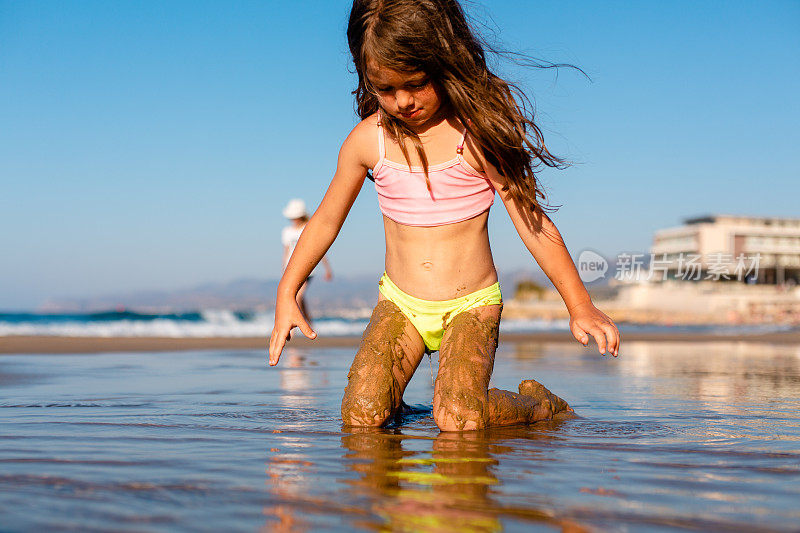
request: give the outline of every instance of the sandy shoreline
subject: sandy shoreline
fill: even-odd
[[[254,350],[267,349],[267,339],[258,337],[173,338],[155,337],[132,337],[124,338],[33,336],[9,336],[0,338],[0,354],[30,354],[130,352],[186,351],[231,349]],[[787,344],[800,344],[800,330],[762,334],[735,334],[717,335],[702,333],[627,333],[623,332],[623,343],[634,341],[663,342],[706,342],[729,341]],[[505,333],[500,336],[500,343],[557,342],[576,342],[568,332],[540,332],[536,333]],[[361,339],[356,336],[343,337],[321,337],[313,342],[302,337],[292,340],[289,346],[301,348],[355,348]]]

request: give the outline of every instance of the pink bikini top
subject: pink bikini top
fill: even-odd
[[[486,177],[468,164],[462,156],[466,132],[465,127],[460,144],[456,148],[456,158],[446,162],[427,166],[431,190],[427,186],[423,168],[387,160],[385,156],[385,144],[382,124],[378,122],[378,137],[380,158],[372,172],[380,208],[383,214],[398,223],[411,226],[436,226],[455,223],[471,218],[485,211],[493,204],[495,189]]]

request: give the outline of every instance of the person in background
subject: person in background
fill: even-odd
[[[281,238],[283,246],[282,271],[286,268],[297,243],[304,228],[309,219],[305,203],[302,199],[293,199],[288,202],[282,213],[291,223],[282,230]],[[304,296],[309,281],[315,276],[313,271],[300,288],[297,293],[296,299],[299,307],[306,318],[310,321],[310,317],[305,302]],[[327,258],[323,257],[321,261],[325,269],[324,280],[331,281],[333,277],[333,273]]]

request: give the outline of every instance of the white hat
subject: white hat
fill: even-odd
[[[283,216],[289,219],[296,219],[308,216],[305,203],[302,199],[291,199],[283,211]]]

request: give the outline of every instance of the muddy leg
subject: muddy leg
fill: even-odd
[[[459,431],[481,429],[492,426],[524,424],[552,418],[555,413],[570,409],[565,402],[534,381],[529,380],[520,384],[520,394],[496,389],[487,390],[493,366],[498,336],[501,304],[476,308],[458,315],[453,319],[445,330],[439,354],[440,364],[434,392],[433,416],[438,426],[442,431]]]
[[[554,414],[562,412],[569,412],[574,413],[574,410],[568,405],[566,401],[554,394],[536,380],[531,379],[522,381],[518,388],[520,395],[531,397],[541,403],[550,402]]]
[[[400,407],[404,390],[422,358],[425,346],[418,332],[396,305],[388,300],[382,300],[376,305],[350,370],[341,409],[343,424],[355,426],[381,426],[391,419]]]

